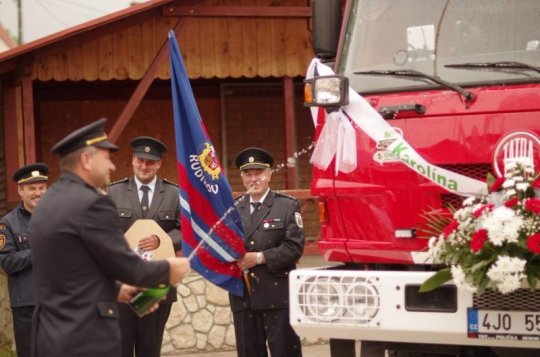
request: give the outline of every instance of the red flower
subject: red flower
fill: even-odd
[[[476,218],[480,217],[480,216],[484,211],[488,210],[492,210],[494,206],[494,205],[490,203],[490,204],[483,205],[479,208],[473,212],[473,217]]]
[[[476,252],[480,251],[483,247],[488,238],[487,234],[487,230],[483,229],[481,229],[477,231],[472,235],[470,246],[471,250],[476,253]]]
[[[518,197],[515,197],[509,200],[504,203],[504,206],[510,208],[514,207],[519,201]]]
[[[489,192],[494,192],[498,190],[502,185],[504,183],[505,179],[504,177],[499,177],[501,178],[497,178],[493,183],[491,187],[489,187]]]
[[[540,199],[534,198],[530,198],[525,201],[525,207],[527,210],[537,214],[540,214]]]
[[[531,184],[532,187],[535,188],[540,188],[540,177],[538,177],[538,178],[534,180]]]
[[[530,251],[531,251],[536,254],[539,254],[540,252],[540,233],[537,233],[532,235],[528,238],[526,243]]]
[[[452,220],[444,229],[442,233],[445,238],[446,238],[453,232],[457,229],[459,224],[458,221],[454,220]]]

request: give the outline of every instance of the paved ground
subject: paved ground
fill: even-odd
[[[302,347],[303,356],[308,357],[330,357],[330,349],[328,344],[319,345],[305,346]],[[172,355],[169,357],[236,357],[237,355],[235,351],[230,351],[228,352],[212,352],[196,353],[192,353]]]

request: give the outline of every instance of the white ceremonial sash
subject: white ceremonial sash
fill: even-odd
[[[381,141],[394,141],[386,148],[386,152],[398,158],[411,169],[438,185],[453,193],[465,196],[470,196],[486,192],[486,183],[439,167],[428,162],[409,145],[405,139],[394,130],[368,102],[353,89],[349,86],[349,104],[343,107],[338,111],[327,116],[324,126],[316,143],[310,162],[318,168],[327,169],[335,155],[335,172],[350,173],[357,167],[357,160],[356,135],[351,121],[377,143]],[[332,69],[315,58],[307,69],[306,79],[313,78],[316,69],[319,76],[335,75]],[[310,111],[315,125],[317,121],[318,107],[312,107]]]

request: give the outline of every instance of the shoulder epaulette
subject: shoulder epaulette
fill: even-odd
[[[245,194],[241,194],[239,195],[235,197],[234,196],[234,201],[238,201],[243,198]]]
[[[109,186],[121,183],[124,183],[129,181],[129,178],[127,177],[116,181],[109,184]]]
[[[163,178],[163,182],[167,183],[168,184],[173,185],[177,187],[178,187],[180,186],[176,183],[169,180],[165,178]]]
[[[277,196],[283,197],[286,198],[293,200],[298,200],[295,197],[288,195],[278,191],[273,191],[276,195]]]

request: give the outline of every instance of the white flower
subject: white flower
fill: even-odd
[[[508,179],[506,180],[505,180],[502,186],[503,188],[507,188],[514,187],[515,185],[515,181],[512,179]]]
[[[530,186],[528,182],[523,182],[516,184],[516,190],[521,191],[526,191],[529,187]]]
[[[475,202],[476,198],[477,197],[471,196],[467,198],[463,201],[463,206],[469,206],[473,204]]]
[[[504,242],[516,243],[519,236],[519,231],[523,223],[523,218],[520,216],[516,216],[515,211],[510,208],[502,206],[495,209],[483,219],[480,222],[481,228],[488,230],[488,237],[490,242],[497,246],[502,246]]]
[[[497,289],[503,294],[509,293],[521,287],[521,281],[525,276],[521,274],[516,274],[518,275],[510,275],[506,276],[504,280],[500,281],[497,285]]]
[[[459,289],[472,292],[476,292],[477,291],[476,287],[473,286],[467,281],[466,276],[463,270],[460,266],[456,265],[452,265],[451,270],[452,277],[455,284],[458,288]]]
[[[487,276],[496,284],[498,290],[502,293],[507,293],[518,289],[521,285],[521,281],[526,277],[524,273],[526,262],[525,260],[515,257],[503,256],[499,256],[496,262],[491,266],[487,272]]]

